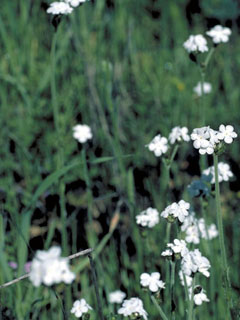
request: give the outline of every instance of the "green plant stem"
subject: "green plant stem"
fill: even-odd
[[[171,300],[171,319],[174,320],[175,318],[175,310],[174,293],[175,276],[175,261],[170,261],[171,269],[171,279],[170,284]]]
[[[153,303],[158,311],[163,320],[168,320],[167,316],[166,316],[161,307],[157,302],[154,296],[152,295],[151,294],[151,299]]]
[[[192,285],[191,289],[192,289],[191,294],[191,298],[189,300],[188,317],[188,320],[193,320],[193,313],[194,297],[194,289],[195,283],[195,279],[193,276]]]
[[[225,292],[225,296],[227,301],[229,312],[232,306],[231,291],[231,284],[229,274],[229,270],[227,262],[225,245],[224,242],[224,237],[223,224],[221,211],[220,192],[219,182],[218,169],[218,156],[214,152],[213,156],[214,160],[215,182],[215,196],[216,206],[217,220],[219,235],[219,242],[221,254],[222,266],[223,280],[223,284]]]

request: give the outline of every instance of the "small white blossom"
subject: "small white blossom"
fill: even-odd
[[[126,296],[126,294],[120,290],[116,290],[116,291],[109,293],[109,301],[110,303],[114,303],[121,304]]]
[[[171,144],[173,144],[177,141],[178,142],[184,141],[188,142],[190,140],[190,136],[188,134],[188,128],[184,127],[180,128],[182,127],[177,126],[172,129],[170,134],[169,135],[169,140]]]
[[[206,82],[204,82],[203,85],[203,94],[207,94],[211,92],[212,91],[212,87],[210,83]],[[202,96],[202,89],[201,82],[198,82],[196,86],[193,90],[199,97]]]
[[[47,13],[55,15],[66,15],[70,14],[73,10],[66,2],[60,1],[62,2],[55,2],[51,3],[49,8],[47,9]]]
[[[186,50],[190,53],[195,52],[204,52],[208,51],[208,48],[206,39],[200,34],[198,35],[192,35],[187,39],[189,40],[185,41],[183,45]]]
[[[80,299],[82,300],[77,300],[75,301],[71,310],[71,314],[72,313],[78,318],[82,317],[83,314],[88,313],[89,310],[92,310],[92,307],[88,304],[87,303],[85,299]]]
[[[156,292],[160,289],[166,288],[165,287],[165,283],[161,280],[160,279],[160,273],[158,272],[154,272],[150,274],[146,273],[141,274],[140,278],[140,282],[143,287],[148,287],[150,291],[155,292]]]
[[[155,156],[160,157],[161,155],[166,153],[168,149],[168,141],[166,137],[162,137],[159,133],[159,135],[155,136],[151,142],[147,145],[146,146],[150,151],[154,152]]]
[[[143,227],[147,227],[152,228],[157,224],[159,223],[159,213],[157,210],[157,209],[149,207],[149,208],[144,211],[143,211],[138,215],[136,216],[136,220],[137,224],[141,225]]]
[[[229,181],[233,176],[233,174],[230,168],[229,164],[223,162],[219,162],[218,165],[218,178],[219,182],[225,181]],[[216,183],[215,182],[215,173],[214,166],[211,166],[203,171],[202,174],[202,179],[208,181],[212,184]]]
[[[210,301],[207,297],[207,296],[205,292],[201,286],[196,286],[195,285],[193,293],[194,292],[193,298],[194,302],[196,305],[200,305],[204,302],[208,302]],[[187,289],[189,290],[189,297],[191,300],[192,292],[192,288]]]
[[[46,251],[37,251],[36,255],[33,260],[31,265],[30,276],[30,280],[34,286],[38,287],[42,283],[48,286],[62,282],[69,284],[75,279],[75,274],[69,270],[69,259],[60,257],[61,251],[60,247],[53,247]]]
[[[185,286],[184,279],[184,275],[185,277],[187,287],[191,287],[193,278],[184,274],[182,270],[180,270],[179,273],[180,283],[181,281],[182,286]]]
[[[163,256],[169,257],[173,255],[173,251],[169,249],[167,249],[160,254]]]
[[[234,141],[232,140],[237,137],[236,131],[235,133],[234,131],[234,127],[230,125],[225,125],[221,124],[219,128],[218,136],[217,134],[219,140],[224,140],[225,143],[230,144]]]
[[[66,3],[68,3],[73,7],[77,7],[81,4],[87,1],[90,1],[88,0],[65,0]]]
[[[92,135],[91,128],[89,126],[85,125],[80,125],[80,124],[73,127],[73,137],[80,143],[84,143],[88,140],[92,139]]]
[[[230,31],[232,30],[226,27],[222,27],[221,25],[215,25],[211,30],[206,32],[207,35],[210,36],[215,44],[224,43],[228,42],[230,36],[232,32]]]
[[[168,219],[171,223],[172,219],[174,220],[177,219],[181,222],[183,222],[186,217],[188,216],[189,212],[190,205],[189,203],[184,201],[185,200],[182,200],[177,203],[175,202],[167,207],[161,214],[161,217]]]
[[[209,261],[206,257],[202,256],[201,252],[197,249],[193,250],[195,251],[190,251],[186,254],[184,256],[181,262],[181,268],[185,275],[191,276],[194,273],[199,272],[203,274],[204,276],[209,277],[210,275],[209,270],[211,266]]]
[[[186,247],[186,242],[184,240],[174,239],[173,243],[168,243],[167,246],[169,248],[173,251],[174,254],[178,254],[182,256],[180,257],[184,257],[188,252],[187,245]]]
[[[199,149],[199,153],[203,155],[204,154],[213,154],[214,150],[214,144],[212,143],[213,133],[211,130],[213,130],[209,127],[204,127],[200,128],[195,128],[192,133],[191,136],[192,141],[193,139],[193,144],[194,148]]]
[[[141,299],[135,297],[128,300],[124,300],[124,301],[121,308],[118,310],[118,314],[122,314],[126,317],[133,315],[137,315],[142,316],[144,320],[147,320],[147,313],[143,307],[143,303]]]

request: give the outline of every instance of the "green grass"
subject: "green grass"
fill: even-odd
[[[190,200],[185,188],[193,179],[188,169],[199,160],[190,143],[181,146],[171,167],[170,183],[163,163],[144,147],[159,132],[167,137],[173,125],[187,126],[190,131],[199,125],[201,118],[200,100],[194,97],[192,89],[200,79],[199,69],[189,59],[182,45],[190,34],[203,33],[207,30],[206,18],[211,16],[217,1],[204,1],[201,14],[193,15],[193,25],[189,27],[185,12],[186,1],[115,0],[115,9],[109,9],[102,0],[84,4],[67,17],[63,17],[56,35],[49,16],[40,6],[40,1],[19,1],[3,1],[0,16],[0,103],[1,107],[0,184],[1,209],[0,222],[0,285],[24,274],[24,263],[32,259],[37,249],[47,249],[56,244],[61,245],[66,256],[91,246],[96,249],[95,262],[105,318],[109,317],[115,308],[108,304],[106,297],[109,292],[120,288],[126,292],[128,297],[138,296],[142,298],[150,319],[159,319],[159,314],[148,294],[141,290],[139,280],[140,273],[160,270],[164,282],[167,276],[167,265],[160,255],[166,244],[166,224],[163,220],[143,237],[135,222],[135,215],[150,206],[162,210],[173,201],[183,198],[190,201],[200,218],[200,199]],[[62,284],[52,288],[42,287],[35,289],[28,279],[0,290],[0,319],[73,319],[70,310],[73,301],[83,297],[94,308],[91,319],[98,319],[96,299],[88,259],[81,257],[72,261],[73,269],[77,271],[77,279],[70,287]],[[207,68],[206,81],[211,82],[213,87],[212,93],[204,97],[207,124],[216,129],[221,123],[232,124],[239,134],[240,122],[239,104],[240,94],[238,83],[240,62],[239,55],[240,45],[237,26],[233,20],[230,42],[217,48]],[[232,285],[236,314],[239,294],[239,235],[239,186],[235,182],[221,184],[223,222],[227,257]],[[211,301],[195,309],[196,319],[226,319],[226,306],[222,284],[220,250],[217,238],[208,244],[203,241],[199,247],[202,252],[211,262],[211,280],[199,279]],[[78,123],[87,123],[94,133],[92,142],[81,147],[72,137],[72,127]],[[174,291],[176,307],[176,319],[186,319],[187,303],[176,272]],[[239,178],[239,142],[235,141],[219,159],[231,163],[235,176]],[[236,18],[235,11],[223,1],[219,1],[223,12],[214,12],[223,24],[228,20]],[[206,216],[209,223],[216,223],[215,199],[211,199],[206,210]],[[166,315],[170,318],[169,282],[161,305]],[[153,19],[146,8],[161,9],[160,19]],[[109,229],[115,213],[119,213],[120,219],[115,230]],[[8,261],[17,261],[18,268],[15,272],[8,265]],[[56,37],[56,50],[51,57],[52,43]],[[171,240],[176,237],[177,231],[174,226],[171,231]],[[53,205],[48,204],[50,195],[54,200]],[[209,157],[209,166],[214,161]]]

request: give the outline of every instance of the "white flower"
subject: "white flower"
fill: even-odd
[[[116,291],[109,293],[109,302],[112,303],[116,303],[121,304],[124,299],[126,296],[126,294],[120,290],[116,290]]]
[[[118,310],[118,314],[123,314],[125,317],[133,315],[138,315],[143,317],[145,319],[143,320],[147,320],[147,313],[144,309],[143,307],[143,303],[141,299],[135,297],[128,300],[124,300],[124,301],[121,308]]]
[[[173,251],[174,254],[180,254],[182,258],[183,257],[188,253],[188,250],[186,246],[186,242],[184,240],[174,239],[173,243],[168,243],[167,246],[169,248]]]
[[[234,131],[234,127],[230,125],[226,125],[221,124],[219,128],[218,137],[219,140],[224,140],[225,143],[230,144],[234,141],[232,140],[237,137],[236,131],[235,133]]]
[[[185,287],[184,279],[184,275],[185,277],[187,287],[191,287],[193,278],[184,274],[182,270],[180,270],[179,273],[180,281],[183,287],[184,285]]]
[[[176,126],[178,127],[174,127],[169,135],[169,140],[171,144],[173,144],[177,141],[178,142],[184,141],[188,142],[190,139],[189,135],[188,134],[188,129],[185,127],[180,128],[182,127]]]
[[[161,289],[165,288],[165,283],[161,280],[160,279],[160,273],[158,272],[154,272],[150,274],[146,273],[141,274],[140,278],[140,282],[143,287],[149,287],[149,290],[153,292],[157,292],[160,288]]]
[[[195,286],[194,289],[194,294],[193,298],[194,302],[196,305],[200,305],[204,302],[209,302],[210,300],[208,299],[206,293],[205,295],[205,290],[200,286]],[[189,297],[191,300],[192,292],[192,288],[187,289],[189,290]]]
[[[193,250],[195,251],[190,251],[184,255],[184,256],[181,262],[181,268],[185,275],[191,276],[194,273],[199,272],[203,274],[204,276],[209,277],[210,275],[209,271],[208,271],[211,266],[209,261],[206,257],[202,256],[201,252],[197,249]]]
[[[169,257],[173,255],[173,251],[169,249],[167,249],[161,253],[162,256],[166,256]]]
[[[146,146],[150,151],[154,152],[155,156],[157,156],[158,157],[167,152],[168,148],[168,144],[167,146],[168,141],[166,137],[162,137],[159,133],[159,135],[155,136],[151,142],[147,145]]]
[[[66,3],[62,1],[60,2],[55,2],[51,3],[49,8],[47,9],[47,13],[55,15],[61,15],[59,14],[65,15],[70,14],[73,10],[74,9],[70,7],[69,4]]]
[[[206,82],[204,82],[203,85],[203,94],[207,94],[211,92],[212,91],[212,87],[210,83]],[[195,86],[193,90],[197,95],[198,96],[202,96],[202,91],[201,82],[198,82],[196,86]]]
[[[73,137],[80,143],[84,143],[88,140],[92,139],[92,135],[91,128],[89,126],[85,125],[80,125],[80,124],[73,127]]]
[[[204,52],[208,51],[207,42],[205,38],[201,35],[200,34],[198,35],[192,35],[187,39],[189,40],[185,41],[183,45],[186,50],[190,53],[195,52]]]
[[[203,218],[202,218],[198,220],[198,226],[199,232],[201,236],[201,238],[205,239],[209,239],[210,240],[217,237],[218,235],[218,231],[215,224],[211,224],[210,226],[207,226]]]
[[[229,164],[223,162],[219,162],[218,165],[218,178],[219,182],[225,181],[229,181],[233,176],[233,174],[230,168]],[[211,166],[203,171],[202,175],[202,179],[208,181],[212,184],[216,183],[215,182],[215,173],[214,166]]]
[[[198,227],[196,225],[192,225],[188,227],[186,231],[185,241],[188,243],[200,244],[198,243],[200,243],[200,239]]]
[[[206,32],[207,35],[210,36],[215,44],[224,43],[228,42],[229,38],[230,34],[231,36],[231,31],[230,29],[226,27],[222,27],[221,25],[215,25],[211,30]]]
[[[80,299],[82,300],[77,300],[75,301],[71,310],[71,314],[72,313],[76,316],[74,317],[80,318],[84,313],[88,313],[89,310],[92,310],[92,307],[89,305],[87,303],[85,299]]]
[[[81,4],[87,1],[90,1],[88,0],[65,0],[66,3],[68,3],[73,7],[77,7]]]
[[[192,133],[191,136],[192,141],[193,139],[193,144],[194,148],[199,149],[199,153],[203,155],[204,154],[213,154],[214,150],[214,144],[210,141],[213,136],[213,132],[210,131],[213,130],[209,128],[211,127],[204,127],[200,128],[195,128]]]
[[[61,251],[60,247],[53,247],[46,251],[37,251],[36,255],[33,260],[31,265],[30,276],[30,280],[34,286],[38,287],[42,283],[48,286],[62,282],[69,284],[75,279],[75,274],[69,270],[69,259],[60,257]]]
[[[157,209],[149,207],[149,208],[144,211],[143,211],[138,215],[136,216],[136,220],[137,224],[139,224],[143,227],[147,227],[152,228],[157,224],[159,223],[159,213],[157,210]]]
[[[177,217],[180,222],[183,222],[186,217],[188,216],[189,212],[190,205],[189,203],[184,201],[185,200],[182,200],[177,203],[174,202],[174,203],[170,205],[161,213],[161,217],[168,219],[171,222],[173,218],[173,222]]]

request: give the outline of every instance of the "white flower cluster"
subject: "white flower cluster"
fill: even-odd
[[[142,273],[140,277],[140,284],[144,287],[148,287],[151,292],[156,292],[160,289],[164,289],[165,287],[165,283],[161,280],[160,279],[161,276],[159,272],[154,272],[150,274],[146,273]]]
[[[185,41],[183,45],[186,50],[190,53],[196,52],[197,53],[201,52],[206,52],[208,51],[207,40],[200,34],[196,35],[190,35],[190,37]]]
[[[55,246],[46,251],[38,250],[32,262],[31,267],[30,273],[29,277],[34,286],[37,287],[42,283],[48,286],[62,282],[69,284],[75,279],[75,274],[69,270],[69,259],[60,257],[61,253],[61,248]]]
[[[47,12],[48,14],[59,15],[67,15],[71,13],[72,13],[73,9],[83,3],[89,0],[66,0],[64,1],[56,1],[51,3],[49,9],[48,7]]]
[[[85,125],[80,125],[80,124],[73,127],[73,137],[80,143],[84,143],[88,140],[92,139],[92,135],[91,128],[89,126]]]
[[[89,305],[87,303],[85,299],[80,299],[82,300],[77,300],[75,301],[71,310],[71,314],[72,313],[78,318],[82,317],[83,314],[88,313],[89,310],[92,310],[92,307]]]
[[[194,148],[198,149],[200,154],[203,155],[207,153],[208,154],[213,154],[217,146],[221,141],[230,144],[234,141],[232,140],[237,137],[237,135],[234,131],[234,130],[233,126],[229,125],[225,126],[226,125],[221,124],[218,131],[212,129],[208,126],[203,127],[194,129],[191,135],[191,139],[193,140],[193,144]]]
[[[109,293],[109,301],[110,303],[114,303],[121,304],[125,298],[126,296],[126,294],[120,290],[116,290],[116,291]]]
[[[222,27],[221,25],[215,25],[211,30],[206,32],[207,35],[212,38],[212,40],[215,44],[224,43],[228,42],[229,41],[229,37],[231,34],[232,33],[230,29],[226,27]]]
[[[178,258],[182,257],[182,258],[188,253],[188,249],[184,240],[174,239],[173,243],[168,243],[167,246],[168,249],[164,250],[161,255],[164,256],[169,256],[169,257],[174,255],[174,256]]]
[[[165,209],[161,214],[161,217],[165,218],[170,222],[172,222],[176,220],[177,219],[181,222],[183,222],[186,217],[188,216],[189,212],[190,204],[187,202],[183,200],[181,200],[177,203],[175,202],[170,205],[167,207]]]
[[[123,315],[126,317],[133,315],[136,316],[142,316],[144,320],[147,320],[147,313],[143,307],[143,303],[141,299],[134,297],[128,300],[124,300],[124,301],[121,308],[118,310],[118,314],[122,314]]]
[[[233,174],[230,168],[229,164],[223,162],[219,162],[218,165],[218,178],[219,182],[225,181],[229,181],[233,176]],[[215,173],[214,166],[211,166],[203,171],[202,174],[202,179],[205,180],[209,181],[212,184],[216,183],[215,182]]]
[[[195,86],[193,90],[196,94],[196,95],[200,97],[201,96],[203,95],[201,94],[207,94],[211,92],[212,91],[212,87],[210,83],[206,82],[203,83],[203,87],[202,89],[201,82],[198,82],[196,86]]]
[[[203,274],[204,276],[209,277],[210,275],[209,270],[211,266],[209,261],[206,257],[202,256],[201,251],[200,253],[199,249],[196,249],[192,251],[189,251],[186,253],[181,261],[181,269],[185,275],[190,276],[198,272]]]
[[[162,137],[159,133],[158,135],[154,137],[152,141],[147,145],[146,146],[150,151],[154,152],[155,156],[159,157],[163,154],[165,154],[168,150],[168,141],[166,137]]]
[[[206,294],[202,287],[198,285],[199,286],[195,286],[193,292],[193,299],[195,304],[198,305],[202,305],[203,302],[209,302],[210,300],[208,299]],[[191,299],[192,293],[192,288],[190,288],[192,287],[188,288],[189,295],[189,299]]]
[[[216,238],[218,235],[218,231],[215,224],[211,224],[210,226],[207,226],[204,219],[203,218],[197,219],[194,215],[194,213],[193,213],[187,217],[184,221],[181,227],[181,231],[186,233],[185,240],[188,243],[200,244],[200,239],[208,239],[210,240]]]
[[[174,144],[176,142],[180,142],[184,141],[188,142],[190,140],[190,136],[188,134],[188,128],[184,127],[181,127],[177,126],[172,129],[170,134],[169,135],[169,140],[171,144]]]
[[[143,211],[138,215],[136,217],[136,223],[142,226],[143,227],[153,228],[155,225],[159,223],[159,213],[157,210],[157,209],[149,207],[149,208],[144,211]]]

